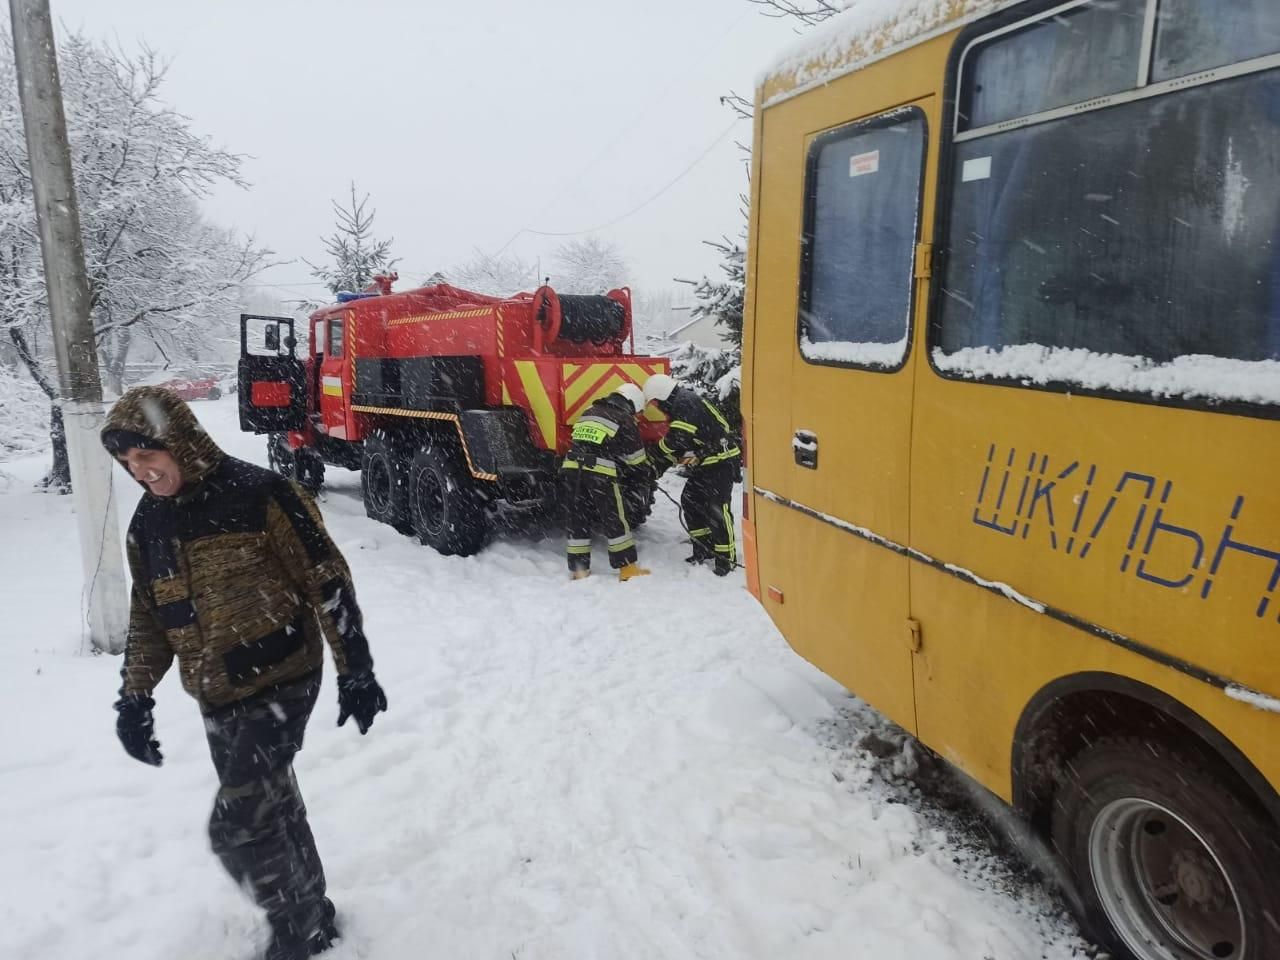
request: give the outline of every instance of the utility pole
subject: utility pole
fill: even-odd
[[[75,504],[79,530],[90,639],[95,650],[122,653],[127,631],[127,616],[119,529],[111,496],[112,462],[98,439],[103,419],[103,406],[79,218],[48,0],[10,0],[15,60],[37,214]]]

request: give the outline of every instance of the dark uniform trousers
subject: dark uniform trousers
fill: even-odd
[[[303,941],[320,928],[325,916],[325,877],[292,766],[293,758],[302,745],[305,727],[319,694],[320,672],[311,677],[220,709],[205,716],[207,737],[220,784],[209,825],[212,848],[234,881],[251,893],[256,903],[265,910],[276,938]]]
[[[580,468],[565,471],[564,481],[568,486],[566,528],[568,542],[567,557],[570,571],[590,569],[592,534],[598,530],[607,540],[609,561],[612,568],[620,569],[637,561],[636,541],[628,519],[621,486],[616,478],[595,472],[584,465]]]
[[[736,562],[736,543],[731,505],[732,491],[738,475],[738,464],[734,461],[723,461],[709,466],[695,467],[690,471],[681,496],[680,504],[693,544],[694,557],[701,559],[725,559],[731,563]]]

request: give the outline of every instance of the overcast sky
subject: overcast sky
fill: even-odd
[[[154,0],[51,0],[54,17],[66,26],[132,50],[142,41],[171,61],[164,97],[218,145],[250,156],[243,168],[252,190],[223,189],[208,206],[212,219],[255,235],[284,258],[322,259],[319,237],[332,229],[331,199],[344,195],[352,178],[377,208],[376,232],[393,237],[403,279],[417,281],[434,271],[500,248],[547,263],[560,238],[515,233],[522,228],[552,232],[586,231],[614,221],[658,195],[637,212],[598,232],[618,244],[632,265],[636,286],[669,287],[670,278],[717,271],[718,257],[700,242],[740,230],[739,198],[747,179],[736,141],[750,142],[750,122],[734,120],[717,98],[731,89],[750,97],[756,76],[796,37],[792,23],[764,17],[748,0],[467,0],[453,3],[400,0],[225,0],[195,3]],[[301,260],[264,278],[274,284],[312,280]],[[317,295],[318,287],[280,288],[280,296]]]

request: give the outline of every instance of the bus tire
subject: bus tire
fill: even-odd
[[[408,507],[413,531],[422,542],[444,555],[468,556],[480,551],[489,530],[485,499],[463,461],[462,452],[456,443],[436,433],[425,438],[413,455],[409,468]]]
[[[1119,959],[1158,960],[1223,957],[1238,960],[1277,960],[1280,956],[1280,914],[1274,903],[1280,880],[1276,827],[1251,798],[1223,777],[1220,763],[1187,745],[1156,739],[1117,737],[1099,740],[1068,763],[1054,800],[1052,840],[1073,878],[1085,927]]]
[[[402,532],[409,532],[407,468],[401,444],[393,433],[383,428],[374,428],[364,440],[361,463],[361,494],[367,517],[385,523]]]

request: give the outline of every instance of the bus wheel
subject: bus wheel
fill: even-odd
[[[364,440],[361,467],[361,493],[367,516],[404,532],[409,532],[408,494],[405,465],[400,446],[390,432],[382,428],[374,428]]]
[[[461,451],[456,444],[437,436],[426,439],[413,456],[409,471],[409,508],[413,530],[423,543],[446,555],[469,556],[479,551],[486,537],[488,526],[484,499],[473,478],[463,464]]]
[[[1088,928],[1118,956],[1138,960],[1275,960],[1280,957],[1280,917],[1273,898],[1280,885],[1275,826],[1249,799],[1223,781],[1217,763],[1192,749],[1158,740],[1115,738],[1099,740],[1070,762],[1054,804],[1053,841],[1073,875]]]

